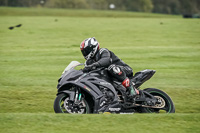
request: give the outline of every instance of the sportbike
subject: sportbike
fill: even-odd
[[[66,68],[58,81],[57,87],[58,91],[57,96],[54,102],[54,111],[57,113],[76,113],[80,114],[99,113],[115,113],[119,114],[140,113],[158,113],[162,112],[167,113],[175,113],[175,108],[173,103],[170,97],[164,92],[158,89],[154,88],[147,88],[142,90],[139,88],[142,84],[153,76],[156,70],[144,70],[136,73],[131,81],[134,85],[134,88],[138,90],[139,94],[134,99],[130,99],[126,92],[126,88],[119,82],[110,76],[106,68],[100,68],[91,71],[87,73],[83,73],[82,69],[78,70],[75,69],[76,67],[85,65],[73,60]]]

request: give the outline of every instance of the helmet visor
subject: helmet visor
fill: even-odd
[[[89,54],[92,50],[91,48],[85,48],[82,50],[81,51],[84,57],[88,56]]]

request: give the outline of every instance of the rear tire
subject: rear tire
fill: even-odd
[[[87,102],[84,98],[82,98],[80,106],[81,106],[82,103],[82,108],[76,111],[72,111],[72,110],[70,111],[69,107],[70,105],[73,109],[74,108],[76,107],[72,105],[75,104],[69,101],[69,96],[67,94],[63,93],[62,93],[60,94],[59,94],[56,98],[54,102],[54,109],[55,113],[70,113],[77,114],[75,113],[80,114],[89,114],[90,112],[90,108]]]
[[[162,105],[156,105],[159,106],[163,106],[162,109],[152,108],[142,107],[141,109],[142,113],[162,113],[160,112],[169,113],[175,113],[175,107],[171,98],[164,92],[158,89],[152,88],[149,88],[142,90],[145,91],[158,98],[161,99],[162,103],[161,101]]]

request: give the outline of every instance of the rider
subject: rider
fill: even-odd
[[[126,64],[120,59],[112,52],[105,48],[99,48],[99,44],[97,40],[93,37],[91,38],[86,39],[81,43],[80,48],[83,55],[86,60],[86,65],[84,69],[83,68],[83,72],[88,72],[95,69],[99,67],[103,67],[108,68],[108,72],[115,78],[120,82],[122,82],[122,84],[128,91],[128,95],[131,97],[135,97],[138,93],[134,88],[131,81],[130,80],[133,76],[133,70]]]

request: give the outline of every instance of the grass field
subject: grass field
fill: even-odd
[[[125,12],[82,10],[44,9],[12,8],[0,7],[0,109],[0,132],[76,132],[134,132],[161,132],[200,132],[200,104],[199,100],[200,92],[200,29],[200,19],[184,19],[179,16]],[[56,95],[56,91],[57,80],[66,66],[73,60],[84,62],[84,60],[79,49],[80,42],[86,38],[95,36],[100,43],[100,47],[105,47],[113,51],[122,59],[133,68],[135,72],[145,69],[153,69],[157,71],[153,78],[146,82],[141,88],[153,87],[158,88],[168,93],[174,102],[176,109],[176,114],[145,114],[123,115],[55,115],[53,109],[53,103]],[[22,27],[9,30],[8,27],[17,25],[22,23]]]

